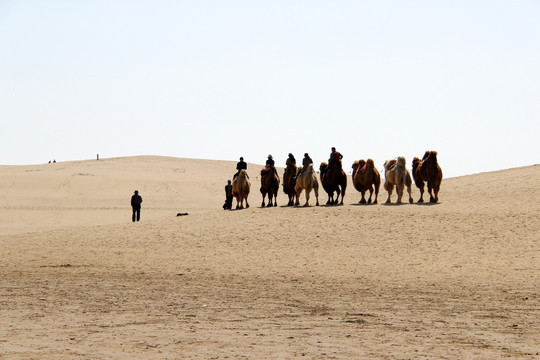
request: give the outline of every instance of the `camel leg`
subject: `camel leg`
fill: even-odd
[[[399,204],[403,203],[402,202],[402,198],[404,190],[404,184],[398,184],[400,185],[396,185],[396,189],[398,197],[397,202]]]
[[[377,200],[379,192],[380,183],[380,179],[376,179],[375,184],[375,198],[373,204],[377,204]]]
[[[387,182],[385,182],[384,186],[388,193],[388,197],[386,202],[387,204],[391,203],[391,197],[394,187],[393,185],[389,186],[391,185]]]
[[[423,181],[421,182],[417,182],[416,184],[417,186],[420,190],[420,197],[418,201],[418,203],[422,203],[424,202],[423,198],[424,190],[424,183]]]
[[[248,199],[246,195],[245,199],[246,205],[246,209],[249,208]]]
[[[296,192],[296,201],[295,205],[298,206],[300,205],[299,199],[302,192],[302,189],[300,189],[300,190]]]
[[[433,187],[431,183],[431,182],[428,181],[427,184],[428,190],[430,197],[430,202],[432,203],[436,202],[434,197],[433,194]]]
[[[365,194],[365,190],[361,191],[362,198],[361,199],[359,202],[360,204],[364,204],[366,203]]]
[[[308,207],[306,206],[309,206],[309,197],[311,190],[312,189],[305,189],[306,201],[304,205],[304,206]]]
[[[369,197],[367,203],[367,204],[371,204],[372,200],[373,189],[370,185],[369,192]],[[364,201],[364,203],[366,203],[365,199],[363,199]]]
[[[409,195],[409,203],[411,204],[413,203],[412,192],[412,186],[407,186],[407,190]]]
[[[342,186],[341,199],[340,205],[343,205],[345,192],[346,190],[346,188]]]
[[[339,186],[339,184],[336,188],[336,197],[333,203],[335,205],[337,205],[339,203],[339,199],[341,192]]]
[[[437,204],[438,201],[438,195],[440,187],[440,185],[436,184],[434,187],[434,199]]]
[[[316,198],[316,206],[319,206],[318,193],[318,186],[314,187],[314,190]]]
[[[266,192],[262,187],[260,190],[262,194],[262,202],[261,207],[265,207],[265,202]],[[269,193],[269,197],[270,199],[270,195]]]

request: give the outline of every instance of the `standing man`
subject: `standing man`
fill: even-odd
[[[137,190],[135,190],[134,194],[131,198],[131,204],[133,213],[132,214],[132,222],[139,221],[140,219],[140,214],[142,199],[143,198],[139,195]]]
[[[225,188],[226,199],[224,204],[223,207],[224,210],[231,209],[232,209],[233,196],[232,189],[231,180],[228,180],[226,185]]]

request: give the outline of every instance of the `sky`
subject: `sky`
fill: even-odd
[[[36,0],[0,0],[0,165],[21,165],[87,159],[150,155],[237,161],[241,155],[250,163],[264,164],[268,153],[283,167],[289,151],[300,161],[306,151],[316,163],[327,160],[332,146],[342,153],[345,170],[354,160],[372,158],[380,170],[384,160],[405,155],[409,165],[414,156],[422,157],[426,150],[435,150],[446,178],[540,163],[540,2],[536,0],[375,1],[315,0],[230,1]]]

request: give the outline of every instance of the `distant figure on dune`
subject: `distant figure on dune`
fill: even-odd
[[[140,219],[140,214],[142,199],[143,198],[139,195],[137,190],[135,190],[134,194],[131,198],[132,214],[132,222],[139,221]]]
[[[233,193],[233,189],[231,184],[231,180],[228,180],[227,184],[225,187],[225,189],[226,199],[224,204],[223,207],[224,210],[232,209]]]
[[[243,157],[240,157],[240,161],[238,162],[236,167],[237,171],[233,177],[233,180],[238,176],[241,170],[246,170],[247,172],[247,163],[245,162],[244,161]],[[246,177],[249,178],[249,176]],[[246,174],[247,176],[247,173]]]

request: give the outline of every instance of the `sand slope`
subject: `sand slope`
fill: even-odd
[[[439,205],[356,205],[360,197],[350,183],[344,207],[260,208],[257,175],[260,166],[250,165],[250,175],[254,183],[250,210],[222,211],[223,185],[234,163],[154,157],[140,157],[94,161],[24,167],[0,167],[2,230],[0,237],[0,355],[10,359],[115,359],[232,358],[277,359],[297,358],[370,359],[536,359],[540,351],[540,204],[540,165],[443,180]],[[130,223],[129,196],[136,187],[144,198],[142,222]],[[190,211],[189,217],[174,217],[176,211]],[[284,205],[285,197],[281,191],[277,199]],[[413,198],[418,199],[418,190],[413,188]],[[26,217],[40,218],[35,224]],[[383,191],[378,200],[387,199]]]

